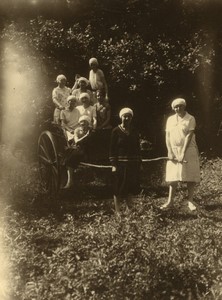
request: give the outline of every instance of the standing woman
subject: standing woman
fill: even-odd
[[[116,212],[120,213],[120,199],[124,197],[128,197],[129,194],[138,194],[140,190],[140,180],[139,175],[141,162],[140,151],[139,136],[136,131],[132,128],[131,124],[133,116],[133,111],[129,108],[124,108],[120,110],[119,116],[121,120],[121,124],[113,129],[111,137],[110,150],[110,160],[112,165],[114,202]]]
[[[95,58],[91,58],[89,61],[90,70],[89,75],[89,81],[94,94],[95,95],[97,90],[102,89],[106,90],[105,91],[105,98],[108,102],[108,88],[107,84],[103,71],[99,68],[99,64],[97,59]]]
[[[54,105],[55,103],[55,108],[53,117],[54,121],[56,124],[60,124],[61,122],[60,115],[62,110],[65,109],[65,108],[67,104],[67,98],[70,94],[71,93],[71,89],[66,86],[67,79],[66,78],[63,74],[61,74],[57,76],[56,81],[58,85],[57,87],[53,89],[52,94],[52,98]]]
[[[165,209],[172,206],[175,194],[176,189],[178,182],[186,182],[188,191],[188,208],[192,211],[197,209],[193,202],[193,198],[195,186],[200,180],[200,168],[199,161],[198,150],[195,139],[195,133],[194,133],[196,125],[195,119],[193,116],[186,112],[186,101],[181,98],[177,98],[172,102],[171,106],[175,113],[174,115],[169,117],[167,121],[166,128],[166,145],[167,147],[169,160],[168,160],[166,168],[166,180],[169,184],[169,196],[167,202],[161,206],[161,209]]]

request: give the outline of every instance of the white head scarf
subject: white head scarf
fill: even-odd
[[[174,109],[174,107],[178,105],[182,105],[186,106],[186,103],[185,99],[181,98],[177,98],[173,100],[171,104],[172,109]]]
[[[77,100],[75,96],[73,95],[71,95],[67,97],[67,102],[71,101],[75,101],[76,103]]]
[[[64,76],[66,75],[61,74],[57,76],[56,81],[58,83],[60,83],[63,79],[66,80],[68,79]]]
[[[86,93],[81,93],[79,97],[80,102],[81,100],[81,99],[85,97],[90,101],[90,97],[88,93],[84,92]]]
[[[80,77],[78,80],[78,82],[83,81],[86,83],[87,86],[89,83],[89,81],[84,77]]]
[[[85,115],[81,116],[79,119],[79,123],[82,121],[87,121],[89,125],[91,122],[91,120],[89,116]]]
[[[91,58],[89,61],[89,65],[93,64],[91,63],[96,63],[98,66],[98,60],[95,58]]]
[[[133,115],[133,113],[132,109],[128,108],[124,108],[120,110],[119,115],[120,119],[124,114],[131,114],[132,117]]]

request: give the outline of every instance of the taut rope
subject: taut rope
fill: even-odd
[[[113,167],[110,165],[100,165],[88,163],[82,162],[80,162],[80,165],[90,167],[101,168],[108,169]],[[169,158],[167,157],[159,157],[155,158],[147,159],[142,159],[142,162],[149,162],[154,161],[165,160],[169,160]],[[186,161],[183,162],[186,163]]]

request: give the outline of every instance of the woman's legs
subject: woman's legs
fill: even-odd
[[[115,211],[118,213],[120,213],[120,201],[119,196],[114,195],[113,198],[114,196],[114,201]]]
[[[174,199],[177,185],[177,182],[171,182],[169,185],[169,193],[167,202],[161,206],[161,209],[164,209],[172,206],[173,204]]]
[[[187,182],[188,196],[188,206],[190,210],[196,210],[196,207],[193,202],[193,197],[196,183],[194,182]]]
[[[64,185],[64,189],[69,188],[72,186],[73,182],[73,169],[69,167],[67,167],[67,182],[65,186]]]

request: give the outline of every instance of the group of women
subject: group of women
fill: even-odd
[[[90,128],[95,130],[110,128],[110,106],[108,102],[108,90],[105,78],[103,72],[98,67],[98,63],[97,59],[93,58],[89,60],[90,67],[89,80],[83,77],[75,78],[77,79],[72,89],[66,88],[66,79],[64,75],[57,76],[58,87],[53,90],[53,101],[56,106],[54,113],[54,123],[61,123],[66,132],[68,141],[76,145],[89,135]],[[165,210],[173,207],[175,194],[178,182],[186,182],[188,191],[187,208],[191,211],[196,210],[196,206],[193,199],[195,185],[200,181],[200,171],[198,150],[195,139],[195,118],[186,111],[186,101],[182,98],[176,98],[171,104],[174,114],[168,118],[166,125],[166,145],[168,152],[168,158],[166,166],[166,180],[169,184],[169,195],[167,201],[159,208]],[[125,199],[128,209],[131,205],[130,196],[140,192],[140,173],[141,161],[139,134],[132,125],[132,121],[134,113],[131,108],[125,107],[119,111],[120,124],[112,130],[110,142],[110,151],[109,155],[112,168],[113,190],[115,210],[119,213],[122,207],[123,199]]]

